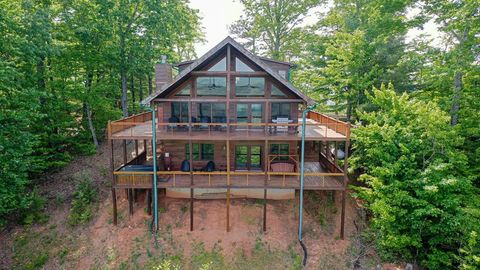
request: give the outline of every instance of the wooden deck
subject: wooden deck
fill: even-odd
[[[301,140],[301,118],[298,123],[285,125],[269,123],[247,124],[217,124],[213,123],[205,124],[194,124],[190,130],[187,123],[174,124],[164,123],[157,124],[157,139],[162,140],[226,140],[228,138],[232,140]],[[307,119],[305,140],[329,140],[342,141],[347,139],[347,136],[339,132],[336,124],[321,124],[311,119]],[[137,123],[116,123],[117,126],[124,126],[113,130],[119,130],[111,133],[111,139],[151,139],[152,135],[152,126],[151,121]]]
[[[193,172],[193,181],[190,172],[170,171],[172,172],[158,172],[158,177],[157,184],[158,188],[259,188],[300,189],[299,173],[289,173],[271,172],[267,173],[267,181],[265,178],[265,172],[259,171],[232,171],[229,178],[227,172]],[[307,162],[305,165],[305,175],[304,188],[307,190],[344,190],[343,182],[344,178],[343,173],[332,173],[326,172],[318,162]],[[153,174],[150,172],[135,172],[115,171],[115,188],[134,188],[147,189],[152,187],[152,180]]]

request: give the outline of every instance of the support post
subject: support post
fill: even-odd
[[[116,227],[117,223],[117,202],[115,185],[114,164],[114,145],[113,140],[110,139],[110,166],[112,185],[111,191],[112,195],[113,219],[113,223]],[[109,126],[110,128],[110,123]]]
[[[135,157],[137,158],[139,154],[138,140],[136,138],[135,140]],[[138,163],[138,160],[137,161]]]
[[[194,218],[193,214],[194,200],[194,191],[193,186],[194,182],[193,175],[193,144],[191,138],[189,141],[189,149],[190,175],[190,231],[193,231],[193,222]]]
[[[128,198],[129,210],[129,214],[132,215],[133,215],[133,189],[128,189]]]
[[[341,217],[341,224],[340,237],[343,241],[344,240],[344,236],[345,218],[345,213],[346,195],[346,191],[344,190],[342,190],[342,194],[341,198],[342,202]]]
[[[264,158],[264,174],[265,172],[264,179],[264,189],[263,208],[263,231],[266,232],[267,226],[266,224],[267,220],[267,195],[268,175],[268,169],[269,171],[268,164],[268,140],[265,140],[264,145],[264,155],[263,160]]]
[[[227,186],[230,186],[230,142],[228,138],[226,141],[226,150],[227,170]],[[226,231],[229,232],[230,230],[230,223],[229,219],[230,211],[230,188],[227,188],[226,207]]]
[[[229,232],[230,230],[229,214],[230,212],[230,188],[227,188],[226,207],[226,231]]]
[[[147,189],[146,193],[147,205],[147,213],[148,215],[152,215],[152,197],[151,197],[152,195],[150,189]]]

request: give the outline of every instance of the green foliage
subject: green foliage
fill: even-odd
[[[461,259],[461,263],[459,268],[462,270],[470,270],[479,269],[480,267],[480,245],[479,240],[480,240],[476,232],[472,231],[469,236],[468,241],[464,247],[460,249],[460,253],[462,257]]]
[[[88,174],[83,173],[81,176],[76,179],[76,189],[73,195],[70,212],[68,216],[68,225],[74,226],[87,223],[91,219],[92,215],[93,207],[92,203],[95,201],[97,193],[96,189],[93,185],[91,178]]]
[[[317,0],[298,1],[288,0],[269,1],[267,0],[243,0],[239,1],[244,5],[244,15],[230,26],[230,32],[236,36],[245,40],[245,45],[254,53],[259,55],[263,54],[274,59],[283,60],[293,57],[298,54],[302,44],[301,39],[303,32],[300,26],[309,11],[314,7],[318,6],[321,1]]]
[[[186,0],[150,1],[116,1],[94,0],[65,1],[61,0],[47,1],[0,1],[0,224],[28,208],[31,203],[29,192],[30,179],[35,178],[46,172],[60,169],[71,161],[75,155],[93,154],[104,136],[107,122],[121,116],[120,100],[122,95],[121,78],[127,78],[131,84],[125,87],[126,99],[132,99],[130,111],[138,111],[138,101],[153,91],[153,64],[165,53],[173,62],[193,55],[193,43],[201,39],[198,11],[190,9]]]
[[[478,227],[478,215],[471,214],[470,208],[478,208],[478,201],[475,197],[476,191],[468,175],[464,174],[468,158],[457,148],[463,144],[463,139],[456,130],[449,125],[449,116],[440,110],[437,105],[431,102],[424,102],[409,98],[407,94],[397,96],[392,86],[379,89],[374,89],[372,95],[366,94],[375,107],[375,111],[367,113],[358,112],[365,125],[355,129],[353,134],[354,152],[351,162],[354,168],[363,172],[360,178],[368,187],[356,188],[358,196],[365,200],[373,214],[372,226],[376,234],[376,241],[380,252],[384,259],[391,260],[397,259],[416,262],[430,269],[447,269],[458,265],[457,257],[459,248],[463,245],[471,231]]]

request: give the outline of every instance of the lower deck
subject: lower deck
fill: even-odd
[[[253,171],[232,171],[229,173],[222,171],[205,172],[201,171],[188,172],[178,171],[159,171],[157,174],[157,188],[239,188],[282,189],[300,189],[300,172],[275,172]],[[305,168],[304,189],[309,190],[342,190],[345,188],[344,183],[344,173],[333,173],[329,172],[322,166],[320,162],[305,162]],[[133,167],[127,170],[123,167],[114,172],[115,182],[114,188],[138,188],[143,189],[152,188],[153,171],[148,171],[140,172]]]

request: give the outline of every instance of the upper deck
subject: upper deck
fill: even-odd
[[[298,119],[298,123],[235,123],[231,122],[225,123],[172,123],[158,122],[157,118],[156,125],[156,135],[158,140],[254,140],[276,140],[299,141],[302,137],[302,119]],[[306,121],[305,140],[314,141],[347,141],[350,137],[350,124],[316,112],[309,112]],[[148,112],[111,122],[108,124],[108,139],[119,140],[129,139],[144,140],[152,138],[152,114]]]

